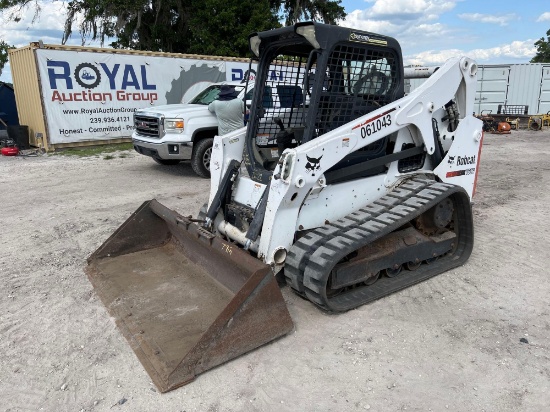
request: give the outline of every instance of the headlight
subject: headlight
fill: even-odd
[[[302,36],[308,40],[313,47],[320,50],[320,46],[316,38],[315,30],[315,26],[312,24],[310,25],[303,25],[296,28],[296,33]]]
[[[249,42],[251,51],[258,57],[259,57],[259,51],[261,40],[258,35],[254,35],[249,38]]]
[[[164,122],[164,126],[165,130],[170,130],[183,131],[184,127],[184,120],[182,119],[165,119]]]

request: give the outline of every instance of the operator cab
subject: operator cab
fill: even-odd
[[[244,156],[244,162],[252,179],[260,182],[267,183],[279,157],[284,149],[297,146],[327,133],[404,96],[402,59],[400,46],[395,39],[361,31],[309,22],[301,23],[274,32],[268,31],[251,35],[249,39],[252,52],[260,58],[255,82],[257,91],[253,97]],[[344,167],[385,155],[388,150],[389,138],[383,138],[343,159],[335,168]],[[260,84],[276,89],[281,100],[278,110],[270,112],[270,118],[266,117],[262,102],[264,98]]]

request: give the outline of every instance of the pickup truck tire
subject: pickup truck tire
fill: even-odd
[[[194,172],[199,176],[205,178],[210,178],[210,163],[212,151],[213,142],[214,138],[206,138],[199,141],[194,144],[193,149],[191,161],[191,165]]]
[[[167,159],[153,158],[154,161],[159,164],[164,165],[176,165],[180,163],[180,160],[174,159]]]

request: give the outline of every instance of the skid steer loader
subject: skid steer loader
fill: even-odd
[[[299,23],[293,26],[254,34],[248,39],[258,65],[248,127],[215,138],[211,162],[211,189],[208,203],[196,220],[179,214],[152,200],[146,202],[88,259],[87,273],[98,294],[160,391],[167,391],[190,382],[198,374],[288,333],[294,328],[277,281],[282,279],[296,292],[325,311],[343,312],[383,297],[465,263],[474,247],[471,202],[475,189],[483,134],[481,121],[472,117],[477,69],[475,62],[465,57],[450,59],[409,95],[404,96],[404,70],[400,45],[392,38],[346,28],[315,23]],[[276,87],[280,110],[275,118],[265,118],[265,97]]]

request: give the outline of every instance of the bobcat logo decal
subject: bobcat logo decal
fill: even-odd
[[[322,156],[318,158],[313,158],[306,155],[308,162],[305,167],[307,173],[311,173],[314,177],[314,173],[311,172],[313,172],[320,169],[320,161],[323,156]]]
[[[449,156],[448,163],[450,164],[454,164],[455,158],[455,156]]]

